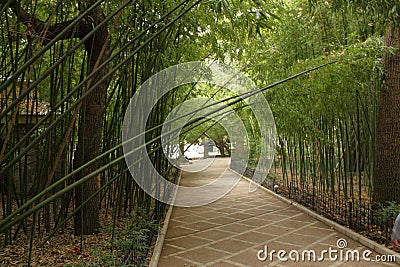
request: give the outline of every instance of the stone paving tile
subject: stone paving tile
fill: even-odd
[[[192,261],[198,262],[201,264],[205,265],[205,264],[213,262],[220,258],[225,256],[229,256],[229,253],[212,249],[207,247],[202,247],[195,250],[188,251],[183,253],[179,254],[179,257],[188,259]],[[163,265],[158,265],[161,266]]]
[[[191,265],[191,264],[188,260],[184,260],[180,258],[173,256],[165,256],[161,257],[158,263],[158,266],[167,267],[186,267]]]
[[[185,237],[176,238],[172,240],[168,240],[168,241],[172,241],[173,245],[184,249],[188,249],[204,245],[212,243],[211,242],[211,241],[207,239],[200,238],[195,236],[189,236],[191,237],[183,236]]]
[[[206,220],[209,222],[222,225],[230,224],[231,223],[239,220],[240,219],[236,219],[222,216],[220,217],[216,217]]]
[[[209,206],[211,205],[206,205],[208,206],[203,206],[190,208],[191,209],[190,210],[193,214],[197,214],[201,213],[210,212],[216,210],[213,208]],[[184,209],[190,209],[188,208],[186,208]]]
[[[297,221],[292,219],[288,219],[288,220],[281,221],[279,224],[280,227],[295,228],[299,228],[303,226],[309,222],[305,222]]]
[[[216,210],[216,211],[226,214],[230,214],[238,212],[242,211],[241,210],[233,208],[227,207],[229,208],[224,207],[226,208],[221,208]]]
[[[185,224],[184,227],[189,229],[193,229],[195,231],[201,231],[217,227],[220,225],[213,223],[205,221],[199,221],[201,222],[197,222],[189,224]]]
[[[284,250],[288,253],[292,250],[300,255],[303,251],[314,250],[317,255],[331,247],[336,250],[337,239],[345,237],[323,223],[316,220],[265,191],[259,190],[250,193],[248,181],[242,180],[232,191],[219,200],[204,206],[189,208],[174,207],[165,240],[158,266],[163,267],[192,267],[209,266],[216,267],[235,266],[244,267],[287,266],[379,266],[397,266],[393,264],[382,264],[363,262],[347,262],[331,261],[326,258],[323,262],[301,261],[297,262],[289,261],[279,261],[276,255],[277,251]],[[223,165],[228,163],[225,159],[215,159],[210,171],[206,170],[197,182],[193,173],[189,174],[190,179],[186,183],[193,185],[207,182],[207,179],[216,179],[215,170],[224,171]],[[260,261],[256,256],[267,247],[269,252],[275,250],[273,260]],[[345,238],[348,244],[346,249],[353,249],[366,250],[361,244],[349,238]],[[181,183],[185,184],[185,180],[188,175],[184,174]],[[375,257],[375,251],[371,256]]]
[[[174,228],[176,227],[180,227],[184,225],[181,221],[174,219],[170,219],[168,227]]]
[[[294,207],[290,207],[290,208],[284,210],[284,215],[287,216],[293,217],[296,216],[296,217],[302,215],[303,213],[301,211]],[[312,220],[312,218],[309,219]]]
[[[231,207],[234,208],[241,210],[246,210],[254,208],[254,206],[250,204],[241,203],[237,204]],[[241,199],[241,201],[247,201],[242,199]]]
[[[262,249],[266,246],[268,247],[269,251],[273,250],[277,251],[282,250],[288,251],[295,250],[299,250],[305,247],[303,246],[305,245],[300,245],[296,244],[283,242],[279,241],[279,239],[275,240],[271,239],[274,241],[269,241],[268,244],[261,244],[257,246],[256,247],[257,251]]]
[[[277,212],[269,213],[258,216],[257,217],[257,218],[262,219],[275,221],[287,219],[289,217],[287,216],[282,214],[282,211]]]
[[[215,241],[217,241],[225,238],[229,238],[235,235],[236,234],[232,232],[228,232],[216,229],[211,229],[197,233],[196,234],[197,237],[199,237]]]
[[[249,248],[249,243],[234,238],[230,238],[222,241],[220,241],[209,246],[211,247],[211,248],[230,253],[236,253],[248,248]]]
[[[309,222],[310,220],[310,216],[307,215],[303,213],[301,213],[296,216],[292,218],[297,221]],[[324,228],[326,227],[324,224]]]
[[[166,236],[168,238],[178,237],[187,235],[195,232],[195,230],[186,228],[184,227],[175,227],[168,229]]]
[[[329,227],[324,223],[320,221],[316,220],[314,220],[314,222],[312,226],[315,227],[326,229],[329,229]]]
[[[336,232],[332,229],[331,229],[315,227],[313,225],[306,228],[303,228],[295,232],[298,234],[307,235],[317,237],[323,237]]]
[[[172,214],[175,219],[182,217],[182,216],[195,215],[195,214],[196,213],[188,208],[181,208],[177,209],[173,209]]]
[[[314,236],[310,236],[300,235],[295,233],[291,233],[291,234],[285,236],[279,237],[276,241],[284,243],[297,245],[302,246],[306,246],[308,245],[316,240]]]
[[[204,219],[220,218],[225,216],[226,214],[221,212],[215,211],[206,211],[204,212],[198,213],[197,217],[198,216],[200,216]]]
[[[242,212],[236,212],[231,214],[225,215],[227,218],[231,218],[241,220],[248,219],[254,217],[254,215],[249,214]]]
[[[261,266],[260,267],[266,266],[267,263],[258,260],[257,257],[258,250],[252,249],[248,249],[244,251],[243,251],[240,253],[226,259],[227,261],[236,262],[241,264],[245,266],[257,267]]]
[[[254,227],[250,225],[247,225],[235,222],[230,224],[218,227],[219,230],[230,232],[241,233],[254,229]]]
[[[274,222],[271,220],[266,220],[260,219],[257,217],[255,218],[251,218],[244,220],[240,221],[240,223],[247,225],[252,225],[250,226],[258,227],[270,225],[270,224]]]
[[[294,229],[290,228],[282,227],[278,225],[274,224],[271,224],[264,227],[258,228],[257,231],[259,232],[271,234],[278,236],[280,236],[284,234],[287,234],[291,232],[294,232]]]
[[[269,211],[264,208],[266,207],[255,207],[257,208],[253,208],[246,210],[246,213],[251,215],[256,216],[268,214]],[[272,209],[271,211],[273,211]]]
[[[184,215],[186,216],[182,216],[176,219],[173,220],[179,222],[177,223],[189,224],[195,222],[201,221],[205,219],[204,218],[200,216],[196,215]]]
[[[172,255],[178,253],[176,252],[180,252],[184,250],[185,249],[180,247],[178,248],[174,243],[173,247],[172,245],[165,244],[162,249],[162,253],[165,255]]]
[[[276,235],[274,235],[266,233],[262,233],[255,231],[251,231],[249,232],[233,236],[235,237],[233,238],[240,240],[245,241],[252,244],[253,246],[259,244],[266,244],[270,241],[269,240],[276,238]]]
[[[233,267],[237,266],[240,267],[244,267],[245,265],[240,264],[236,263],[223,260],[210,264],[205,265],[211,267]]]

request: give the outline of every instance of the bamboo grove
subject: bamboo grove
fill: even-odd
[[[254,93],[264,93],[274,114],[278,132],[276,160],[264,186],[279,185],[279,192],[341,223],[371,235],[378,229],[384,232],[372,237],[382,242],[388,242],[392,219],[399,210],[398,203],[391,202],[377,208],[373,202],[379,101],[385,78],[384,55],[397,53],[395,49],[383,45],[387,18],[398,18],[393,10],[394,2],[378,8],[351,1],[231,1],[220,0],[116,1],[99,0],[71,1],[14,1],[0,0],[1,19],[0,34],[1,63],[0,74],[0,156],[1,208],[0,235],[3,247],[21,238],[30,242],[26,261],[30,262],[33,248],[39,243],[44,244],[58,233],[71,232],[80,235],[98,233],[104,225],[112,225],[112,244],[117,235],[117,221],[121,218],[132,218],[134,230],[146,237],[135,239],[137,251],[127,251],[121,259],[124,264],[144,265],[149,248],[167,206],[147,196],[133,180],[124,159],[121,142],[124,115],[130,100],[142,83],[154,74],[174,64],[199,60],[220,61],[235,66],[251,78],[261,89]],[[244,120],[250,136],[251,159],[248,168],[250,172],[256,168],[251,163],[257,161],[260,134],[253,114],[234,96],[202,86],[193,85],[180,88],[163,97],[154,108],[147,123],[146,142],[147,150],[158,172],[175,182],[180,172],[170,164],[160,148],[161,125],[169,114],[179,103],[198,94],[219,101],[232,100],[229,105],[237,105],[237,111]],[[147,176],[144,170],[138,176]]]
[[[328,2],[294,6],[285,16],[285,26],[280,27],[274,38],[265,41],[271,52],[265,55],[258,55],[269,68],[267,72],[260,67],[254,70],[254,75],[258,75],[260,81],[287,75],[328,60],[338,62],[323,69],[271,90],[266,94],[274,112],[279,136],[274,172],[270,173],[266,186],[272,188],[277,184],[281,193],[342,224],[358,230],[381,242],[389,244],[392,224],[399,211],[398,196],[388,201],[380,201],[382,192],[379,188],[388,182],[376,179],[385,175],[380,171],[384,168],[376,162],[382,156],[377,149],[377,145],[382,137],[377,134],[379,110],[384,104],[380,102],[380,92],[386,90],[387,70],[385,66],[388,56],[397,53],[393,49],[394,44],[385,46],[381,32],[385,32],[385,23],[378,24],[382,10],[377,11],[371,6],[344,1],[337,1],[336,5]],[[398,179],[393,173],[386,178],[395,183]],[[391,194],[387,186],[383,194]],[[310,22],[309,11],[313,16]],[[376,13],[367,10],[372,8]]]

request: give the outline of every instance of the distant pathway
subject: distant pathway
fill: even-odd
[[[331,261],[327,252],[324,261],[301,261],[303,253],[306,259],[315,250],[316,258],[320,257],[322,251],[331,249],[332,257],[342,254],[344,259],[349,249],[359,251],[360,257],[367,248],[355,241],[339,233],[323,223],[302,212],[295,207],[279,199],[272,194],[260,189],[252,193],[248,192],[249,184],[246,180],[242,179],[236,187],[228,194],[219,200],[207,205],[193,208],[174,207],[159,262],[158,267],[195,267],[200,266],[231,267],[240,266],[244,267],[275,266],[396,266],[394,264],[360,261]],[[228,166],[230,160],[218,158],[208,169],[198,173],[184,172],[180,185],[193,186],[207,183],[218,177],[218,174]],[[283,259],[288,258],[287,262],[278,260],[277,252],[273,254],[272,262],[270,258],[260,262],[257,256],[264,257],[264,253],[258,252],[268,247],[268,258],[272,250],[278,251],[283,250],[287,252]],[[206,166],[207,160],[198,160],[185,167],[192,170],[200,165]],[[337,243],[343,237],[347,242],[347,249],[338,249]],[[290,251],[293,258],[299,255],[300,262],[291,261],[289,257]],[[374,252],[368,258],[374,259],[378,254]],[[232,173],[232,177],[238,174]]]

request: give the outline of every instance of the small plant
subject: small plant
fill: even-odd
[[[400,212],[400,205],[394,202],[389,202],[385,204],[377,204],[377,208],[375,209],[373,219],[374,219],[374,223],[380,226],[385,226],[389,224],[392,224],[395,219]]]
[[[157,225],[150,217],[150,216],[146,210],[139,209],[136,213],[132,214],[122,221],[121,228],[117,230],[114,242],[110,244],[107,240],[104,247],[113,247],[113,249],[107,250],[99,248],[94,248],[91,252],[95,259],[90,264],[82,261],[81,263],[67,266],[81,267],[96,266],[116,266],[133,267],[144,266],[146,262],[147,254],[149,247],[149,236],[150,232],[156,229]],[[104,231],[111,231],[106,226]]]
[[[115,245],[118,252],[118,257],[123,260],[123,266],[140,266],[144,264],[144,260],[147,255],[147,250],[149,245],[148,240],[150,232],[156,229],[157,225],[150,217],[145,210],[139,209],[136,213],[126,218],[124,223],[125,227],[118,233],[117,238]]]
[[[389,244],[391,238],[390,238],[394,222],[397,216],[400,212],[400,205],[394,202],[388,202],[385,204],[376,203],[376,207],[373,212],[373,223],[378,227],[381,241],[387,244]]]

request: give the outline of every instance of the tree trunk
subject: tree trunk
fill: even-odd
[[[225,147],[225,151],[228,153],[226,155],[229,157],[231,157],[231,153],[230,148],[228,143],[224,143],[223,146]]]
[[[385,75],[384,86],[381,90],[377,122],[376,141],[376,155],[374,172],[373,191],[373,201],[376,203],[385,203],[389,201],[394,201],[400,204],[400,51],[397,50],[394,55],[386,53],[384,57],[384,67]],[[398,29],[393,30],[389,25],[386,33],[385,40],[385,46],[400,48],[400,33]]]
[[[207,138],[206,138],[203,140],[204,154],[203,158],[205,159],[209,157],[209,143]]]
[[[105,100],[109,81],[108,79],[100,83],[98,87],[85,98],[80,115],[80,120],[78,132],[78,144],[74,163],[74,167],[77,168],[99,155],[101,150],[103,124],[105,112]],[[85,44],[85,48],[88,53],[89,58],[88,65],[88,75],[106,60],[110,52],[110,47],[108,38],[108,31],[105,25],[89,40]],[[89,201],[75,216],[75,234],[90,234],[98,232],[100,225],[99,215],[100,205],[99,194]],[[91,196],[100,188],[100,175],[94,177],[75,189],[75,206],[78,207]],[[102,79],[108,73],[108,68],[104,66],[89,82],[86,89],[88,89]],[[90,16],[93,20],[94,26],[99,24],[105,17],[103,13],[100,9],[95,9]],[[99,162],[86,168],[76,176],[77,180],[93,172],[99,167]]]
[[[109,79],[105,79],[99,86],[84,99],[83,105],[80,114],[77,149],[74,160],[74,169],[78,168],[87,162],[99,155],[101,150],[103,123],[105,112],[105,99],[109,83]],[[32,38],[41,38],[44,45],[46,44],[64,30],[73,20],[57,23],[48,27],[45,22],[40,20],[25,10],[20,5],[19,1],[11,1],[8,6],[19,19],[23,23],[28,27]],[[108,38],[108,32],[107,25],[103,25],[94,35],[85,42],[85,49],[89,55],[88,66],[88,74],[92,72],[108,58],[110,51],[110,44]],[[100,196],[96,196],[85,205],[80,212],[77,212],[75,219],[75,234],[91,234],[97,232],[100,227],[99,214]],[[72,29],[65,33],[60,40],[75,38],[84,38],[90,31],[104,20],[105,16],[101,8],[97,7],[92,11]],[[78,207],[97,191],[100,187],[100,175],[89,180],[75,190],[75,207]],[[86,88],[89,89],[103,78],[108,72],[108,67],[103,67],[87,84]],[[99,162],[86,168],[76,176],[76,181],[98,169]],[[84,9],[94,4],[95,0],[78,1],[78,5]],[[8,0],[0,0],[0,4],[5,5]]]
[[[216,145],[220,152],[221,156],[221,157],[225,157],[225,148],[223,142],[221,143],[216,143]]]

